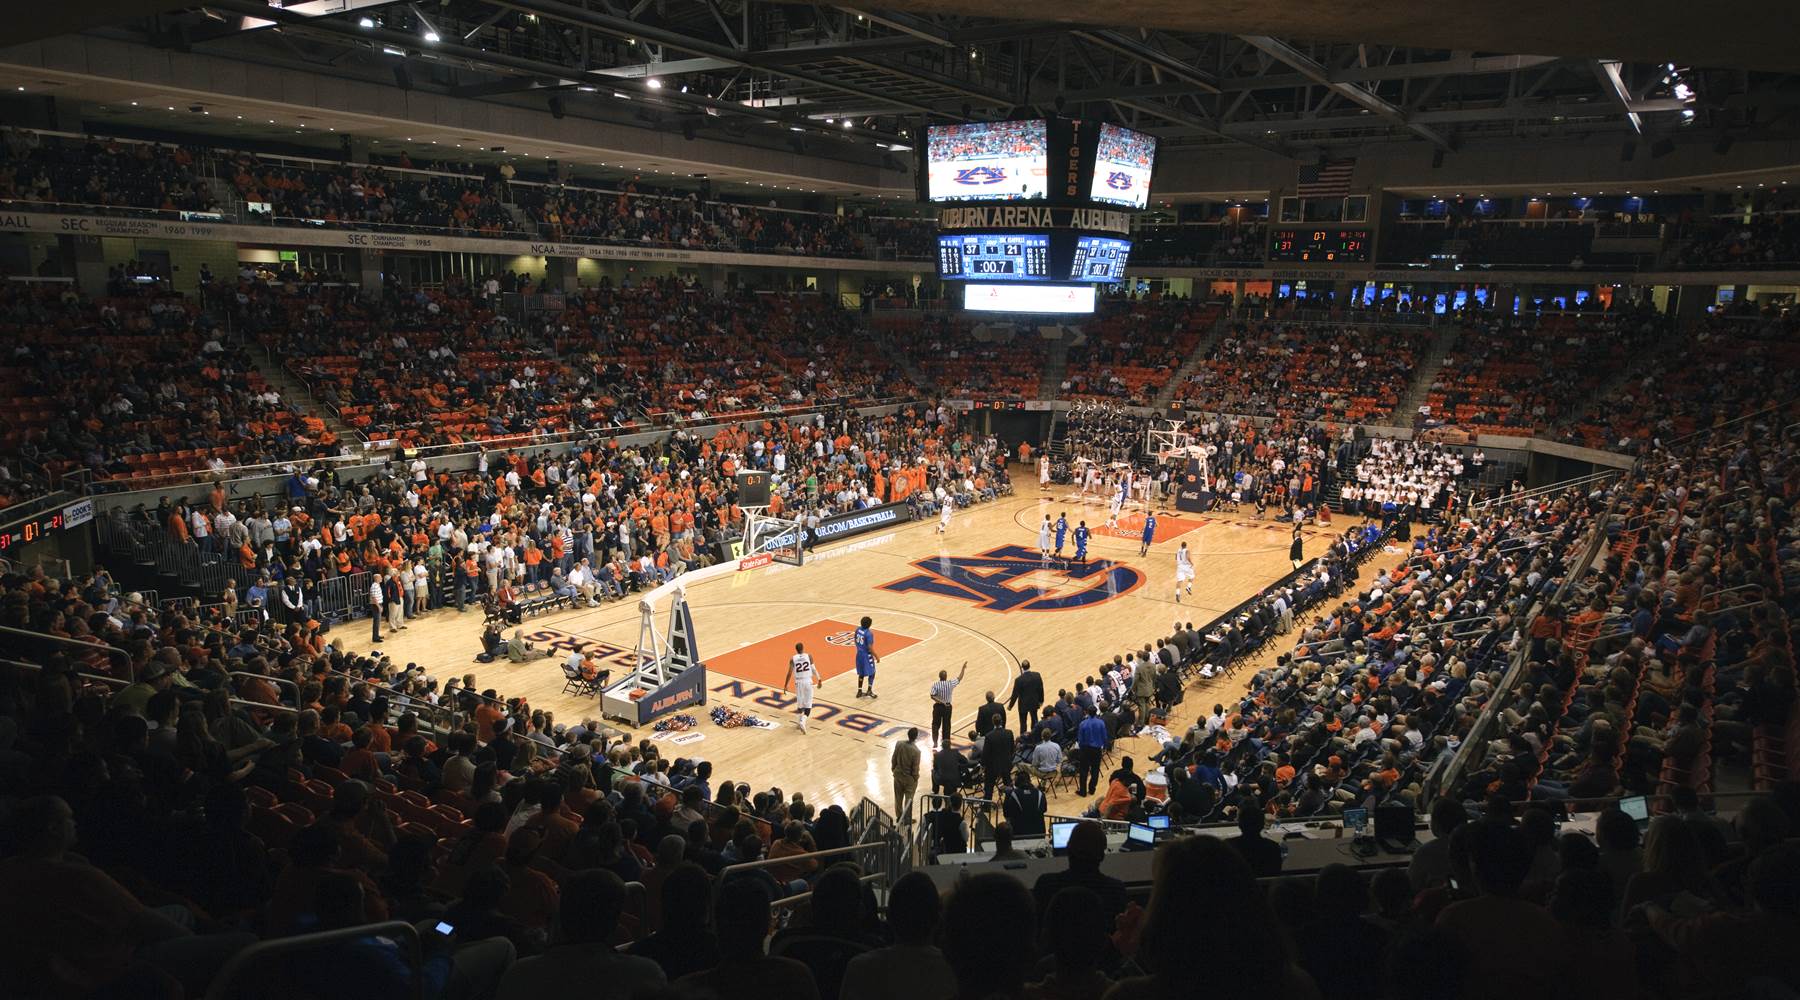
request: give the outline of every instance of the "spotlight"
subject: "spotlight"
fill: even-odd
[[[661,89],[663,85],[659,79],[655,78],[649,78],[645,81],[647,87],[650,89]]]
[[[364,29],[371,29],[375,27],[375,23],[372,18],[365,16],[359,19],[358,26]]]

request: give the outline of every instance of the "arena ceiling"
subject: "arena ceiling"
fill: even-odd
[[[786,142],[799,151],[828,155],[845,143],[904,155],[921,123],[1056,112],[1111,120],[1157,133],[1165,148],[1251,147],[1299,159],[1372,142],[1423,143],[1441,150],[1493,139],[1704,138],[1800,133],[1799,53],[1792,47],[1793,7],[1735,1],[1697,10],[1664,2],[1490,3],[1460,0],[1329,6],[1295,0],[1141,0],[1109,7],[1050,0],[1029,6],[1037,20],[1006,19],[1021,6],[992,0],[905,0],[880,8],[717,0],[290,0],[225,0],[158,14],[156,0],[106,0],[54,9],[31,25],[42,32],[83,26],[171,48],[388,80],[473,100],[548,106],[560,114],[618,119],[628,98],[635,121],[690,135]],[[1108,12],[1129,13],[1132,27],[1083,26]]]

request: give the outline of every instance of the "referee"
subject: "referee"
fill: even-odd
[[[931,727],[934,749],[940,749],[948,744],[951,736],[953,693],[966,674],[967,664],[966,660],[962,665],[955,680],[949,679],[947,670],[940,670],[938,680],[931,685],[930,694],[932,705]]]

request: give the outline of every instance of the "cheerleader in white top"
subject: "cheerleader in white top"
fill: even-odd
[[[1187,594],[1191,597],[1192,591],[1192,583],[1195,573],[1187,543],[1183,541],[1176,553],[1175,560],[1175,601],[1180,604],[1184,586]]]

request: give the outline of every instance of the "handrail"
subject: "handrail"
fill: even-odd
[[[867,850],[882,850],[888,846],[880,842],[866,842],[848,846],[771,859],[767,858],[752,862],[741,862],[730,865],[722,869],[715,883],[722,883],[732,874],[738,872],[779,866],[793,863],[851,854]]]
[[[1491,499],[1474,504],[1474,509],[1481,509],[1498,504],[1515,502],[1521,500],[1533,499],[1546,494],[1558,492],[1599,480],[1621,475],[1625,470],[1615,468],[1603,470],[1589,475],[1559,482],[1511,494],[1502,494]]]
[[[122,687],[129,686],[132,682],[126,679],[75,671],[72,675],[83,680],[114,685]],[[47,669],[45,665],[26,661],[10,659],[0,659],[0,665],[30,669],[41,672]]]
[[[401,921],[383,922],[257,942],[236,953],[214,977],[205,995],[205,1000],[227,1000],[238,995],[235,980],[257,964],[270,958],[369,937],[387,937],[396,939],[411,975],[411,996],[416,1000],[423,997],[423,953],[418,931],[412,924]]]
[[[119,655],[132,671],[135,681],[135,665],[129,651],[107,644],[90,642],[7,626],[0,626],[0,632],[75,646],[87,652],[105,651]]]

